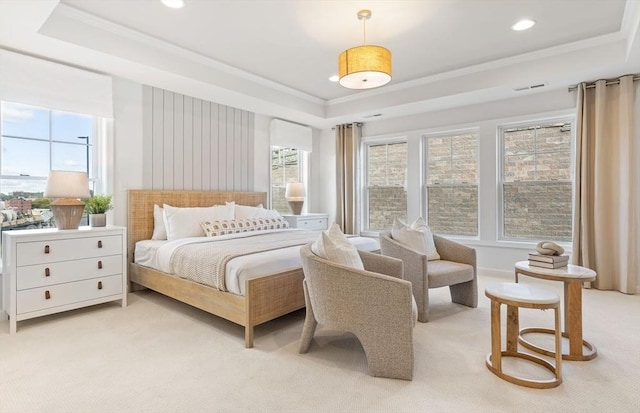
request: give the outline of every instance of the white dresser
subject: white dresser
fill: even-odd
[[[290,228],[302,228],[312,230],[326,230],[328,227],[328,214],[316,213],[308,213],[310,214],[294,215],[283,215],[283,217],[289,224]]]
[[[113,226],[99,228],[81,227],[77,230],[63,230],[51,229],[6,231],[2,232],[3,270],[3,318],[9,317],[11,334],[15,332],[19,321],[115,300],[121,300],[122,306],[126,306],[127,292],[126,259],[126,228]]]

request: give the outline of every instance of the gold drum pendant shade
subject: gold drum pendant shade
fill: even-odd
[[[392,67],[391,52],[386,48],[379,46],[366,44],[366,20],[370,19],[372,14],[370,10],[360,10],[357,15],[359,20],[363,20],[363,45],[351,48],[346,50],[339,55],[338,62],[338,66],[339,82],[341,86],[351,89],[369,89],[378,87],[389,83],[391,79]]]
[[[378,87],[387,84],[391,79],[392,68],[391,57],[391,52],[384,47],[372,45],[365,45],[348,49],[340,54],[338,59],[339,77],[339,83],[344,87],[352,89],[368,89]]]

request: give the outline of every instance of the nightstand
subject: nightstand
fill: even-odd
[[[294,215],[283,215],[284,219],[288,222],[291,228],[302,228],[312,230],[326,230],[328,227],[328,214],[314,213],[308,213],[310,214]]]
[[[106,227],[82,227],[76,230],[63,230],[51,229],[3,231],[3,318],[9,317],[10,333],[15,333],[19,321],[120,299],[122,306],[126,306],[127,295],[126,254],[126,228],[113,226]]]

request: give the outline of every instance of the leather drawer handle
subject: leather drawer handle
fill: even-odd
[[[45,299],[47,300],[51,298],[51,295],[49,290],[46,290],[45,293]]]
[[[44,249],[44,253],[47,254],[51,253],[50,252],[50,247],[49,245],[45,245]]]
[[[47,266],[47,268],[45,268],[45,277],[49,277],[50,275],[50,270]]]
[[[102,248],[102,242],[103,241],[99,240],[97,246],[98,244],[98,248]]]
[[[98,269],[102,269],[103,267],[102,261],[98,261]]]
[[[98,289],[101,290],[103,289],[103,286],[102,281],[99,281],[98,284]]]

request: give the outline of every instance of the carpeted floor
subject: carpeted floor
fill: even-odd
[[[490,334],[489,301],[482,293],[487,282],[512,280],[481,273],[479,306],[476,310],[450,303],[447,288],[432,291],[431,322],[417,325],[414,332],[415,354],[414,380],[410,382],[370,377],[361,345],[353,336],[319,327],[309,353],[300,356],[297,350],[304,317],[304,309],[256,328],[254,349],[243,348],[243,328],[147,290],[129,295],[129,306],[123,309],[116,302],[19,323],[17,335],[8,335],[8,321],[0,321],[0,412],[418,412],[557,412],[640,413],[640,295],[631,296],[609,291],[583,290],[584,336],[598,348],[598,358],[587,362],[564,362],[562,384],[556,389],[536,390],[507,383],[490,373],[484,365]],[[552,312],[522,310],[521,325],[552,326]],[[554,289],[561,295],[561,284],[527,278],[522,281]],[[516,363],[509,368],[526,369]],[[528,373],[545,376],[541,370]]]

